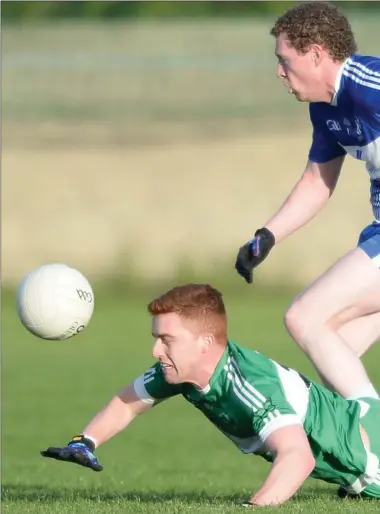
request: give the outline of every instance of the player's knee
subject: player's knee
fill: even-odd
[[[295,341],[303,348],[307,345],[307,335],[311,327],[312,320],[308,316],[305,308],[300,302],[296,301],[297,302],[292,303],[286,311],[284,317],[284,323],[286,328],[288,332]]]

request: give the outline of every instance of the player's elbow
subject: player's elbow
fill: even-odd
[[[286,462],[289,468],[294,470],[305,479],[309,476],[315,467],[316,463],[315,459],[312,453],[311,448],[307,445],[302,446],[298,445],[290,448],[285,451],[278,453],[275,461],[282,462]]]
[[[297,470],[297,474],[304,480],[311,474],[315,467],[316,463],[315,459],[310,448],[310,447],[301,448],[299,447],[291,451],[288,455],[288,461],[291,466],[295,470]]]
[[[306,477],[310,475],[314,469],[316,464],[316,461],[310,449],[305,449],[305,450],[301,455],[302,470],[303,470]]]

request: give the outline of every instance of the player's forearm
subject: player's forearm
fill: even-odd
[[[268,475],[264,483],[258,492],[252,497],[251,502],[256,505],[275,505],[283,503],[292,497],[301,486],[313,470],[315,465],[315,461],[311,453],[300,452],[296,449],[276,458]]]
[[[280,209],[265,225],[274,235],[276,244],[281,241],[306,224],[322,210],[328,201],[331,194],[331,190],[320,177],[314,177],[311,173],[305,172],[292,191]]]
[[[126,404],[116,395],[103,409],[94,416],[81,433],[88,435],[96,441],[96,447],[98,447],[126,428],[136,415],[128,404]]]

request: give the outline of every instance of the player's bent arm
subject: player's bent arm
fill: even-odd
[[[317,213],[321,211],[328,201],[332,194],[337,183],[344,160],[344,156],[340,156],[327,162],[321,163],[313,162],[309,160],[303,174],[284,203],[278,211],[265,225],[274,235],[276,244],[309,222]]]
[[[313,455],[305,432],[302,425],[293,425],[280,428],[276,430],[268,436],[265,442],[265,446],[275,457],[269,473],[261,488],[250,500],[254,505],[275,505],[283,503],[292,497],[301,486],[313,470],[315,466],[315,460]]]
[[[145,402],[137,396],[133,383],[115,395],[105,407],[93,417],[81,433],[90,437],[94,440],[96,447],[98,447],[126,428],[134,419],[134,418],[152,407],[154,403],[149,403]]]

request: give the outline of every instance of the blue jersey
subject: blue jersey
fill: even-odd
[[[319,102],[311,103],[309,108],[310,116],[313,127],[313,139],[309,154],[309,159],[314,162],[322,163],[343,155],[348,154],[366,163],[366,168],[369,174],[371,183],[371,201],[374,217],[380,221],[380,57],[364,56],[355,53],[343,63],[336,80],[334,97],[331,103]]]

